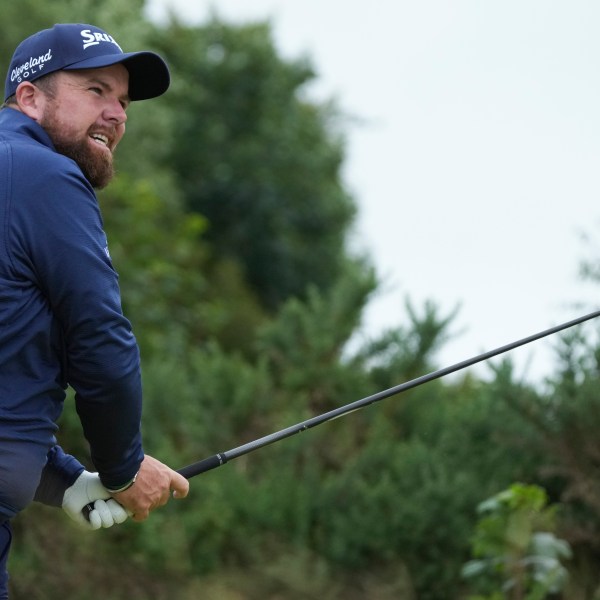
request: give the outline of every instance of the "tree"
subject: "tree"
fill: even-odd
[[[101,200],[112,260],[120,274],[124,311],[131,318],[144,358],[163,354],[173,347],[185,354],[187,347],[196,347],[216,339],[223,347],[251,353],[256,328],[266,318],[257,300],[244,283],[235,263],[213,258],[210,246],[203,237],[207,224],[202,216],[184,211],[177,199],[159,196],[148,180],[132,181],[129,177],[121,176],[102,193]]]
[[[174,22],[162,32],[162,46],[173,71],[173,88],[169,95],[173,126],[166,161],[175,174],[187,207],[205,216],[210,224],[205,235],[218,258],[232,258],[241,265],[243,274],[265,307],[272,311],[291,296],[305,297],[309,284],[326,291],[352,262],[345,246],[345,239],[355,214],[355,206],[342,184],[340,170],[344,156],[342,140],[335,128],[337,117],[333,107],[309,102],[302,98],[302,89],[315,76],[307,61],[286,62],[276,54],[267,24],[229,26],[215,19],[202,28],[191,29]]]

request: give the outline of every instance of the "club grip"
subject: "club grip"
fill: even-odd
[[[86,520],[89,522],[90,518],[90,514],[94,508],[94,503],[88,503],[82,510],[82,512]]]
[[[187,479],[218,467],[226,463],[227,461],[225,454],[219,453],[207,458],[192,464],[186,466],[177,470],[177,472]]]

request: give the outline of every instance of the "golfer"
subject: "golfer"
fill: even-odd
[[[171,76],[163,59],[150,51],[124,53],[113,37],[95,26],[83,24],[58,24],[24,40],[15,51],[6,76],[4,105],[0,111],[0,599],[8,598],[6,565],[11,541],[10,520],[34,500],[63,508],[70,516],[92,529],[111,526],[131,516],[136,522],[146,519],[152,510],[166,503],[171,495],[184,498],[188,492],[188,480],[159,461],[144,454],[140,430],[142,400],[139,351],[129,322],[122,313],[117,273],[113,267],[95,190],[107,185],[113,175],[113,154],[124,133],[129,102],[157,97],[167,90]],[[62,410],[67,386],[74,388],[76,408],[96,472],[92,473],[55,443],[56,422]],[[95,506],[87,520],[81,510],[88,504]]]

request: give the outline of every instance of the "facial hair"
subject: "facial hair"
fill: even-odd
[[[65,134],[64,129],[57,120],[52,110],[48,110],[38,122],[48,134],[54,144],[56,151],[70,158],[76,162],[93,188],[100,189],[104,188],[114,176],[112,153],[101,151],[96,152],[89,146],[89,138],[86,133],[85,138],[73,139],[72,135]]]

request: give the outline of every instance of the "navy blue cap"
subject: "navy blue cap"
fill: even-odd
[[[148,99],[161,95],[168,89],[170,82],[169,70],[165,62],[158,54],[148,51],[124,53],[113,37],[97,27],[85,24],[69,24],[55,24],[52,28],[40,31],[21,42],[14,52],[6,78],[5,89],[5,100],[16,92],[18,85],[24,81],[34,81],[42,76],[55,71],[100,68],[122,63],[129,70],[129,96],[132,101]]]

